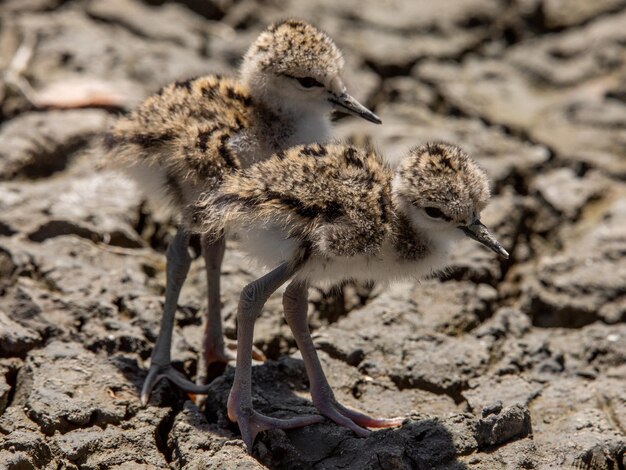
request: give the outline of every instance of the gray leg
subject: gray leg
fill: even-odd
[[[207,374],[209,365],[216,362],[226,363],[232,358],[225,352],[221,315],[220,273],[225,249],[225,239],[222,235],[218,240],[212,241],[204,235],[201,240],[202,252],[205,262],[208,292],[208,309],[204,326],[202,350],[198,366],[198,374],[197,383],[206,384],[208,378]]]
[[[212,240],[204,235],[201,239],[202,251],[205,264],[208,292],[208,306],[207,315],[205,319],[203,335],[202,352],[199,359],[197,383],[204,386],[212,375],[209,369],[212,364],[226,364],[235,358],[234,354],[226,350],[223,332],[221,314],[221,301],[220,282],[221,268],[226,244],[224,236],[216,240]],[[252,357],[256,360],[262,361],[266,359],[263,353],[254,348]],[[235,342],[229,341],[228,346],[233,349],[237,346]]]
[[[249,284],[244,288],[241,294],[238,309],[238,329],[237,362],[234,381],[228,400],[228,415],[231,421],[237,421],[247,449],[251,453],[255,437],[259,432],[270,429],[287,429],[317,423],[324,419],[318,415],[304,416],[288,419],[277,419],[260,414],[253,409],[251,387],[251,366],[253,343],[254,324],[261,312],[264,304],[271,294],[290,278],[293,273],[287,264],[283,264],[268,274]]]
[[[360,436],[365,436],[370,433],[365,427],[379,428],[396,426],[402,424],[403,418],[381,419],[373,418],[354,410],[348,408],[338,403],[324,373],[309,331],[307,314],[308,302],[308,285],[295,279],[287,288],[283,297],[283,301],[285,316],[301,353],[310,383],[312,399],[321,414],[337,423],[350,429]]]
[[[178,299],[182,286],[186,278],[191,262],[188,250],[190,236],[184,229],[179,228],[174,239],[168,247],[166,254],[166,286],[164,312],[161,321],[160,329],[151,358],[151,365],[143,386],[141,396],[141,402],[145,406],[149,399],[151,391],[157,382],[163,378],[167,378],[184,391],[194,393],[206,393],[206,388],[194,384],[171,366],[171,344]]]

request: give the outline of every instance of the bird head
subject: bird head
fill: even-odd
[[[428,232],[431,238],[459,238],[465,235],[481,243],[501,256],[508,258],[508,253],[481,222],[479,217],[490,197],[489,183],[485,172],[463,150],[456,146],[443,143],[432,143],[413,148],[400,164],[394,179],[393,190],[394,200],[398,208],[409,218],[416,229]]]
[[[378,117],[347,93],[341,75],[344,64],[342,53],[328,35],[306,22],[292,19],[276,23],[263,31],[244,56],[240,71],[242,80],[249,88],[253,96],[260,99],[273,108],[282,109],[287,108],[298,114],[313,112],[329,113],[333,108],[352,114],[377,124],[382,123]]]

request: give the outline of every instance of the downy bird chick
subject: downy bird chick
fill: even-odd
[[[149,371],[142,390],[141,400],[145,405],[155,384],[165,376],[186,392],[202,393],[206,388],[192,383],[170,366],[170,351],[175,312],[180,291],[188,272],[191,260],[187,251],[192,229],[185,208],[196,203],[201,194],[216,188],[225,175],[264,159],[276,152],[298,144],[325,140],[329,137],[331,110],[339,109],[379,124],[380,119],[348,94],[341,77],[344,61],[340,51],[329,36],[307,23],[296,20],[287,20],[273,25],[263,31],[244,56],[239,79],[208,76],[176,82],[165,87],[127,116],[118,121],[105,139],[112,161],[139,182],[148,197],[165,203],[181,216],[179,230],[167,250],[167,276],[164,312]],[[229,358],[224,348],[220,311],[220,272],[225,246],[224,236],[218,236],[201,242],[208,280],[208,307],[199,372],[200,382],[206,380],[206,366],[212,362],[226,362]]]
[[[412,149],[394,173],[374,152],[339,144],[300,146],[278,153],[269,159],[240,172],[226,176],[220,188],[208,194],[190,215],[209,238],[223,232],[235,232],[240,236],[242,248],[249,256],[274,269],[244,288],[239,301],[237,366],[228,404],[229,419],[237,422],[249,451],[258,431],[275,428],[289,428],[319,422],[320,416],[304,416],[283,420],[265,416],[253,410],[251,394],[251,358],[254,323],[268,297],[281,285],[291,279],[283,297],[284,314],[301,352],[310,383],[313,402],[321,414],[363,436],[368,433],[367,427],[386,427],[401,424],[402,418],[376,419],[338,404],[324,374],[309,332],[307,320],[307,292],[309,283],[335,283],[349,279],[386,282],[398,279],[418,279],[444,269],[453,244],[467,235],[504,257],[509,255],[480,221],[479,216],[490,197],[487,176],[460,147],[436,142]]]

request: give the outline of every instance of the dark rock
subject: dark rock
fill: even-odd
[[[112,424],[119,424],[125,419],[137,413],[139,404],[134,390],[112,364],[95,360],[96,356],[86,351],[77,343],[52,342],[43,349],[29,354],[23,367],[19,374],[15,402],[23,405],[29,418],[38,424],[43,433],[50,435],[58,430],[65,433],[74,429]]]
[[[9,318],[4,312],[0,311],[0,357],[23,357],[28,351],[41,344],[41,339],[40,335],[28,328],[24,327],[17,322]]]
[[[451,396],[455,401],[461,400],[461,392],[467,388],[469,379],[477,376],[486,368],[488,357],[484,347],[478,342],[467,337],[455,339],[440,335],[429,335],[409,339],[403,348],[403,355],[405,359],[400,366],[392,370],[390,374],[391,379],[401,388],[418,388],[435,393],[444,393]]]
[[[359,357],[365,354],[364,360],[368,358],[368,353],[375,352],[377,340],[386,345],[389,351],[400,350],[403,342],[409,339],[421,329],[434,330],[452,335],[458,335],[471,330],[492,314],[492,307],[497,300],[497,292],[491,286],[484,284],[477,285],[467,281],[446,281],[428,280],[416,285],[401,283],[391,286],[363,307],[351,311],[348,317],[340,319],[337,323],[317,332],[319,339],[316,344],[335,358]],[[403,330],[403,325],[410,325],[414,330]]]
[[[85,147],[91,137],[102,130],[107,123],[107,115],[103,111],[91,110],[75,110],[71,111],[53,111],[46,113],[29,113],[19,116],[0,127],[0,180],[10,180],[17,177],[36,178],[43,178],[66,168],[77,151]]]
[[[480,446],[491,446],[503,444],[513,439],[524,437],[532,433],[531,419],[529,411],[527,407],[520,405],[515,405],[502,409],[502,403],[498,402],[497,406],[489,405],[482,412],[483,417],[478,420],[477,427],[477,441]]]
[[[523,288],[523,310],[531,315],[534,324],[546,327],[563,326],[580,327],[601,319],[607,323],[623,322],[625,314],[623,300],[626,293],[626,266],[623,255],[623,244],[621,232],[625,218],[624,199],[608,200],[608,206],[601,206],[599,211],[590,214],[580,222],[582,234],[570,241],[563,252],[557,255],[542,258],[539,262],[534,276],[528,277]]]
[[[541,460],[537,454],[537,449],[532,437],[534,436],[530,435],[525,438],[509,441],[504,445],[497,447],[491,447],[485,452],[476,452],[466,456],[461,459],[463,463],[473,470],[486,470],[511,468],[520,469],[525,469],[540,468],[541,464]]]
[[[566,369],[570,373],[583,377],[590,376],[595,379],[599,374],[605,373],[612,368],[618,367],[626,361],[626,347],[622,344],[626,334],[626,328],[625,324],[613,325],[608,325],[598,323],[576,330],[560,330],[559,334],[549,337],[549,344],[551,349],[563,356]]]
[[[107,2],[88,2],[86,11],[91,16],[106,23],[117,24],[140,37],[149,39],[155,42],[161,41],[175,44],[190,50],[203,51],[207,39],[203,33],[209,34],[209,28],[207,22],[200,17],[181,5],[174,3],[167,3],[159,8],[149,6],[142,3],[126,0],[114,0]]]
[[[120,468],[131,466],[135,468],[167,468],[167,462],[157,447],[157,440],[154,432],[155,426],[157,430],[163,420],[167,420],[171,410],[150,408],[141,410],[131,418],[127,417],[124,422],[117,426],[110,425],[101,427],[97,426],[70,431],[59,436],[55,436],[55,445],[60,459],[83,469]]]
[[[578,178],[574,172],[568,168],[560,168],[551,172],[537,176],[532,184],[531,189],[537,192],[545,202],[560,214],[569,219],[576,219],[580,214],[585,205],[592,199],[598,198],[601,194],[609,188],[609,181],[596,172],[590,172],[583,178]]]
[[[121,95],[122,107],[133,107],[149,94],[154,92],[161,86],[172,81],[208,73],[225,72],[224,63],[219,60],[208,59],[195,51],[167,41],[158,41],[138,36],[123,23],[118,24],[93,20],[78,6],[65,8],[45,13],[25,15],[18,18],[18,24],[23,31],[36,31],[47,39],[37,44],[37,57],[29,67],[29,74],[34,82],[63,85],[77,78],[88,78],[92,82],[105,82],[110,89],[105,98]],[[188,38],[192,37],[192,31],[180,34]],[[202,39],[192,39],[197,45]]]
[[[435,104],[436,98],[434,90],[430,87],[410,77],[401,76],[392,78],[385,80],[381,91],[382,95],[378,99],[384,102],[396,103],[416,106],[424,108],[430,108]]]
[[[565,9],[561,0],[544,0],[540,2],[542,11],[545,18],[545,27],[552,29],[556,29],[575,25],[587,22],[598,16],[606,14],[623,8],[624,4],[623,0],[603,0],[590,3],[583,0],[577,0],[569,3]]]
[[[21,360],[13,358],[11,359],[0,359],[0,414],[4,412],[7,407],[10,403],[11,398],[15,391],[14,387],[15,385],[17,373],[22,364]]]
[[[483,418],[493,414],[499,414],[502,410],[503,404],[502,406],[502,401],[498,400],[497,401],[489,404],[484,407],[481,414]]]
[[[263,468],[253,457],[249,456],[241,442],[237,439],[236,434],[215,424],[207,422],[206,418],[195,405],[187,400],[183,409],[175,418],[168,439],[168,446],[171,450],[173,463],[179,468],[232,469],[256,469]]]
[[[17,0],[7,0],[3,5],[3,12],[17,12],[47,10],[52,10],[62,5],[65,0],[23,0],[25,1]]]
[[[609,469],[625,465],[625,460],[624,456],[626,453],[626,443],[618,441],[614,441],[604,445],[598,444],[582,452],[576,456],[573,462],[574,466],[583,466],[588,468],[601,469]]]
[[[372,416],[389,417],[405,417],[417,415],[424,416],[446,416],[463,410],[450,395],[442,394],[434,394],[427,390],[419,388],[401,388],[393,381],[393,368],[385,376],[381,374],[380,363],[374,363],[374,368],[366,361],[360,364],[358,369],[341,360],[335,359],[320,351],[319,355],[325,372],[338,400],[345,405],[359,410]]]
[[[44,468],[49,465],[54,465],[55,461],[51,447],[43,434],[39,432],[36,425],[26,417],[23,409],[19,406],[11,406],[5,410],[0,419],[0,456],[7,456],[6,460],[1,460],[10,468]]]
[[[489,347],[492,348],[500,341],[507,338],[521,338],[531,330],[530,318],[517,309],[504,307],[500,309],[490,318],[473,331],[474,335],[483,341],[489,342]]]
[[[621,409],[626,401],[620,381],[624,381],[624,371],[620,371],[614,378],[591,381],[581,378],[571,378],[550,383],[532,403],[530,409],[532,414],[539,419],[533,419],[533,433],[539,454],[551,465],[565,467],[583,464],[595,455],[598,460],[598,468],[620,468],[615,463],[623,461],[624,436],[622,432],[616,429],[611,416],[612,410]]]
[[[625,33],[621,26],[626,16],[622,11],[617,14],[599,18],[582,27],[551,38],[546,37],[535,40],[511,49],[509,56],[511,62],[522,69],[534,79],[556,87],[574,85],[608,73],[620,68],[624,63],[619,53],[619,45]],[[570,5],[571,8],[560,8],[572,12],[576,10],[575,5]]]
[[[483,415],[488,409],[492,411],[488,413],[493,415],[493,408],[494,404],[499,404],[499,408],[520,405],[526,407],[541,393],[542,385],[540,383],[528,378],[524,375],[494,375],[487,374],[469,381],[469,388],[463,392],[463,398],[467,399],[467,404],[474,413],[482,411]]]
[[[74,235],[92,241],[127,248],[139,248],[147,245],[134,230],[139,224],[140,213],[139,208],[141,201],[140,196],[132,184],[115,173],[103,171],[84,175],[80,170],[56,179],[38,181],[26,187],[13,183],[7,184],[7,190],[12,192],[12,199],[7,199],[3,205],[3,217],[14,230],[27,233],[30,240],[41,243],[49,239],[66,235]]]
[[[521,44],[510,50],[503,60],[472,57],[465,61],[461,67],[433,62],[419,63],[416,73],[419,78],[433,84],[444,97],[445,102],[467,114],[481,116],[491,123],[506,126],[514,131],[529,136],[534,142],[548,146],[559,158],[571,165],[584,168],[598,168],[608,174],[623,177],[626,172],[626,165],[621,154],[621,131],[623,120],[623,106],[609,101],[612,91],[621,80],[598,80],[599,77],[613,73],[620,77],[624,72],[624,61],[620,54],[624,33],[622,26],[626,13],[621,13],[599,18],[583,27],[555,37],[548,36]],[[564,92],[564,88],[575,89],[575,94]]]
[[[9,398],[9,394],[11,393],[11,387],[6,383],[6,379],[4,377],[0,377],[0,412],[4,412],[7,406]]]
[[[467,282],[447,282],[442,284],[433,282],[423,282],[413,293],[412,299],[417,310],[427,324],[436,330],[451,335],[459,335],[472,329],[479,324],[482,320],[491,316],[493,306],[497,299],[497,292],[491,286],[484,284],[474,284]]]

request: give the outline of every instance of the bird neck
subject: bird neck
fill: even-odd
[[[400,260],[410,262],[415,262],[423,260],[431,254],[434,247],[431,238],[424,232],[414,226],[408,216],[404,214],[401,210],[396,210],[392,222],[392,244],[394,251]]]
[[[240,81],[248,89],[254,104],[251,122],[252,132],[272,153],[281,150],[297,145],[318,142],[325,142],[330,138],[331,126],[330,116],[332,109],[331,105],[325,100],[318,103],[304,100],[300,96],[282,88],[264,73],[260,73],[255,63],[250,61],[244,61],[240,70]]]
[[[392,208],[393,214],[391,236],[391,244],[399,262],[418,263],[420,272],[428,274],[444,269],[447,262],[452,248],[456,240],[455,233],[450,233],[446,230],[433,230],[418,223],[410,205],[397,193],[399,178],[395,178],[392,182]]]
[[[274,151],[282,150],[296,145],[327,141],[330,137],[331,125],[329,113],[321,109],[312,109],[299,105],[290,105],[286,103],[278,103],[274,101],[260,98],[256,101],[255,114],[251,124],[256,128],[256,134],[266,141]]]

